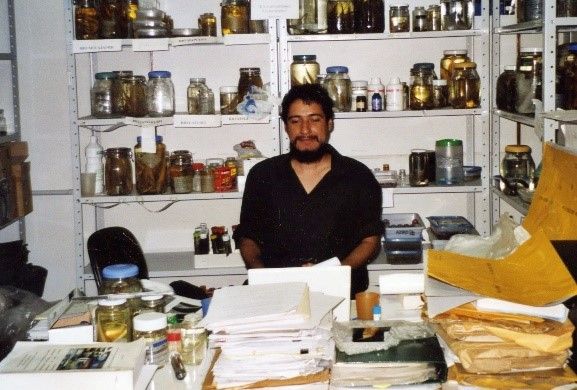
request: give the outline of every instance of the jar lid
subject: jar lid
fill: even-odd
[[[366,80],[355,80],[357,81],[352,81],[351,84],[352,88],[366,88],[368,84]]]
[[[162,295],[144,295],[146,296],[142,296],[141,299],[143,301],[149,302],[152,301],[161,300],[165,297]]]
[[[124,278],[135,277],[139,272],[139,267],[135,264],[114,264],[106,267],[102,270],[102,274],[103,278],[108,279],[120,279]]]
[[[454,63],[453,66],[454,69],[459,68],[467,69],[476,68],[476,63],[472,62],[461,62],[459,63]]]
[[[191,155],[191,152],[188,150],[176,150],[172,152],[173,157],[175,155]]]
[[[148,313],[139,314],[133,318],[133,326],[135,331],[144,331],[146,332],[163,329],[167,327],[167,319],[165,314],[154,312],[146,312]]]
[[[190,78],[190,83],[204,83],[206,82],[206,78],[200,77],[196,77],[194,78]]]
[[[432,85],[435,86],[446,86],[447,84],[447,80],[443,79],[436,79],[432,81]]]
[[[258,67],[247,67],[245,68],[240,68],[240,72],[243,73],[243,72],[250,73],[260,73],[260,68]]]
[[[543,48],[537,47],[529,47],[527,48],[521,48],[520,50],[520,54],[528,53],[529,54],[534,54],[541,53],[543,52]]]
[[[516,65],[506,65],[504,68],[505,71],[516,71]]]
[[[391,3],[390,8],[392,8],[409,7],[409,5],[405,3],[402,3],[398,4],[392,4]]]
[[[115,73],[111,72],[99,72],[95,74],[95,79],[99,80],[103,80],[116,79],[117,77]]]
[[[576,52],[577,50],[577,43],[569,43],[567,46],[567,50],[571,52]]]
[[[468,50],[464,49],[454,49],[450,50],[444,50],[443,53],[445,55],[466,55],[468,54]]]
[[[127,147],[119,147],[115,148],[109,148],[105,150],[105,153],[108,154],[125,154],[129,155],[131,153],[131,149]]]
[[[337,74],[340,73],[348,73],[348,67],[344,66],[330,66],[326,68],[327,73]]]
[[[413,69],[425,69],[434,70],[435,65],[433,63],[423,62],[421,63],[416,63],[413,65]]]
[[[531,148],[529,146],[525,145],[507,145],[505,148],[505,152],[508,153],[529,153],[531,152]]]
[[[171,76],[171,72],[169,71],[151,71],[148,73],[148,77],[151,78],[170,78]]]
[[[438,147],[443,147],[458,146],[462,146],[462,140],[456,139],[440,139],[442,140],[437,140],[435,144]]]
[[[221,93],[238,93],[238,86],[221,86],[219,89]]]
[[[193,163],[192,166],[193,170],[196,171],[202,171],[204,168],[204,164],[202,163]]]
[[[116,306],[121,305],[126,303],[128,301],[124,298],[116,298],[114,299],[102,299],[98,300],[98,305],[101,306],[105,306],[109,307],[112,306]]]
[[[316,59],[316,55],[306,54],[308,55],[293,55],[293,61],[315,61]]]
[[[156,135],[155,138],[156,143],[162,143],[163,139],[163,137],[159,135]],[[137,136],[137,143],[141,143],[142,138],[141,136]]]
[[[414,7],[413,14],[418,15],[426,15],[426,10],[425,8],[421,6]]]
[[[121,70],[119,71],[113,71],[112,73],[116,75],[118,77],[125,77],[134,75],[132,70]]]

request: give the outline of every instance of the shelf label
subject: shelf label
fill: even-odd
[[[133,125],[143,127],[152,127],[172,124],[172,117],[166,117],[152,118],[148,117],[142,118],[126,117],[124,122],[128,125]]]
[[[263,117],[258,116],[258,117],[242,115],[222,115],[222,125],[239,124],[251,124],[249,123],[258,124],[265,124],[270,122],[270,117],[271,116],[267,115]]]
[[[299,18],[299,11],[298,2],[293,0],[277,0],[273,2],[269,0],[251,0],[251,19],[255,20],[268,19],[295,19]]]
[[[221,115],[179,115],[174,115],[174,127],[186,128],[203,127],[221,127]]]
[[[143,38],[139,39],[132,39],[132,47],[133,51],[164,51],[168,50],[169,38]]]
[[[73,53],[80,54],[78,53],[99,52],[104,52],[121,51],[122,45],[122,39],[99,39],[97,40],[74,40],[72,44]]]
[[[173,46],[191,45],[200,44],[210,44],[219,43],[220,41],[218,37],[200,36],[194,36],[190,37],[176,37],[170,39],[170,44]]]
[[[235,45],[258,44],[267,44],[270,42],[270,38],[269,34],[256,33],[254,34],[231,34],[223,36],[223,43],[226,45]]]

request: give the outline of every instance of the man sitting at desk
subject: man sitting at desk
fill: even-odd
[[[307,266],[337,256],[342,265],[348,265],[352,267],[351,296],[368,288],[368,272],[366,266],[378,255],[383,227],[381,220],[382,196],[381,189],[371,171],[362,163],[340,154],[328,143],[334,123],[333,103],[326,91],[317,83],[292,87],[283,100],[281,116],[290,142],[290,152],[261,162],[252,168],[247,178],[241,209],[240,224],[235,232],[235,239],[240,245],[240,251],[247,269],[269,267],[290,267]]]

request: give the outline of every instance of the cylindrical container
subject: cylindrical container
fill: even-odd
[[[351,81],[352,93],[351,111],[355,112],[367,112],[367,106],[368,90],[367,85],[368,85],[367,81],[363,80]]]
[[[136,189],[138,193],[142,195],[153,194],[162,194],[166,191],[167,174],[166,147],[163,143],[162,136],[157,135],[155,140],[156,146],[155,152],[142,152],[141,136],[137,136],[137,143],[134,148],[135,166],[135,173]]]
[[[412,17],[413,23],[413,31],[418,32],[429,31],[430,29],[429,24],[427,20],[427,12],[424,7],[418,6],[413,9],[412,13],[413,19]]]
[[[112,104],[113,96],[112,88],[113,80],[117,77],[111,72],[100,72],[95,74],[95,81],[90,93],[91,99],[91,115],[98,118],[109,118],[114,116]]]
[[[291,86],[306,84],[312,84],[316,82],[317,75],[320,73],[320,67],[316,59],[316,55],[293,55],[293,61],[290,67],[291,82]]]
[[[426,177],[428,178],[429,183],[434,183],[436,180],[436,154],[435,150],[425,150],[426,159],[425,170]]]
[[[451,82],[451,86],[452,90],[451,94],[452,99],[450,103],[454,109],[476,108],[480,106],[480,78],[476,71],[476,64],[472,62],[464,62],[453,65],[453,72]]]
[[[117,115],[125,115],[126,111],[128,88],[128,81],[133,75],[132,71],[125,70],[123,71],[117,71],[111,72],[116,76],[112,82],[112,105],[113,113]]]
[[[132,340],[132,317],[126,299],[99,299],[97,307],[95,311],[96,338],[98,342],[128,342]]]
[[[102,270],[102,280],[99,292],[101,294],[111,294],[132,293],[144,291],[138,277],[139,270],[137,264],[127,264],[121,263],[107,266]]]
[[[422,149],[412,149],[409,158],[409,182],[410,186],[426,186],[429,184],[428,167],[427,169],[428,160],[427,162],[428,155],[426,150]]]
[[[110,148],[105,150],[105,180],[106,194],[110,196],[121,195],[128,195],[132,193],[133,186],[132,177],[132,165],[131,160],[132,154],[130,148],[122,147],[120,148]]]
[[[139,298],[137,311],[132,315],[134,316],[149,312],[164,313],[165,305],[165,300],[163,295],[146,295]]]
[[[210,193],[215,191],[214,184],[214,178],[212,169],[211,169],[207,165],[201,173],[201,192],[204,193]]]
[[[190,78],[190,83],[187,89],[187,99],[188,113],[192,115],[199,115],[214,114],[214,96],[212,92],[206,84],[206,78]]]
[[[238,171],[238,167],[239,161],[233,157],[227,157],[225,161],[225,166],[230,169],[231,185],[230,191],[236,191],[238,188],[237,181]]]
[[[462,30],[471,29],[474,16],[474,7],[473,0],[441,0],[440,4],[441,8],[441,26],[442,30]]]
[[[345,66],[331,66],[327,68],[327,75],[323,84],[324,88],[326,89],[334,104],[333,111],[338,112],[350,112],[352,101],[352,90],[351,81],[348,74],[348,68]]]
[[[428,63],[419,63],[414,65],[413,69],[411,69],[411,76],[414,78],[410,88],[410,101],[409,105],[410,109],[415,110],[431,109],[433,106],[433,87],[432,82],[435,77],[434,74],[434,64]]]
[[[134,76],[130,77],[122,78],[122,83],[125,102],[125,110],[124,114],[127,116],[138,117],[146,116],[148,112],[147,99],[147,93],[146,78],[143,76]]]
[[[518,0],[516,6],[517,4],[517,12],[516,10],[517,18],[517,22],[520,23],[526,22],[534,20],[543,20],[544,4],[544,0]]]
[[[382,83],[380,77],[374,77],[369,80],[367,88],[367,96],[368,106],[371,111],[383,111],[385,103],[385,87]]]
[[[405,4],[401,5],[390,5],[389,12],[389,29],[390,33],[406,32],[410,32],[410,19],[409,6]]]
[[[398,77],[396,77],[391,79],[387,85],[385,90],[386,96],[386,111],[402,111],[404,108],[404,99],[403,86]]]
[[[176,150],[170,156],[170,184],[172,193],[189,193],[193,191],[193,176],[194,174],[192,166],[192,154],[187,150]]]
[[[220,113],[223,115],[230,115],[237,114],[236,107],[238,103],[238,86],[223,86],[219,88],[220,96]]]
[[[147,101],[148,115],[152,117],[164,117],[174,115],[175,109],[174,85],[171,79],[171,73],[168,71],[152,71],[148,73],[149,79],[147,83]]]
[[[250,10],[248,1],[244,0],[223,0],[221,4],[221,25],[222,35],[237,34],[244,34],[249,33],[249,20]]]
[[[448,97],[449,93],[448,91],[447,80],[442,79],[432,80],[433,88],[433,108],[436,109],[443,108],[448,106]]]
[[[532,99],[542,100],[542,48],[522,48],[517,60],[516,77],[516,82],[517,98],[515,106],[516,112],[524,114],[535,113],[535,108]]]
[[[430,29],[430,31],[441,31],[442,28],[441,23],[441,9],[440,5],[431,4],[427,9],[427,22]]]
[[[556,6],[557,17],[577,17],[577,2],[573,0],[557,0],[557,8]]]
[[[522,180],[527,183],[535,176],[535,165],[531,155],[531,148],[526,145],[507,145],[505,148],[505,154],[500,165],[500,173],[505,179],[512,180]]]
[[[182,350],[181,352],[182,358],[185,364],[196,365],[200,364],[205,357],[207,345],[207,335],[204,328],[191,328],[183,327],[181,330],[181,340]]]
[[[380,33],[384,31],[384,4],[383,0],[355,0],[354,4],[355,24],[355,32],[360,33]]]
[[[218,166],[213,169],[214,191],[217,192],[227,192],[232,190],[232,180],[231,171],[230,167],[224,166]]]
[[[217,21],[215,15],[212,13],[205,13],[201,14],[198,20],[198,24],[201,31],[201,35],[205,36],[209,36],[216,37],[217,35]]]
[[[98,39],[99,23],[99,16],[94,0],[80,0],[76,3],[75,10],[75,37],[77,40]]]
[[[436,163],[436,180],[437,184],[448,185],[456,185],[462,183],[464,179],[463,174],[463,145],[461,140],[455,139],[443,139],[436,141],[435,153]]]
[[[440,78],[448,81],[449,82],[451,78],[453,64],[458,63],[470,61],[467,55],[468,51],[465,49],[461,49],[457,50],[443,50],[443,56],[440,62]]]
[[[263,88],[263,82],[261,78],[260,72],[260,68],[256,67],[252,67],[250,68],[240,68],[240,75],[238,85],[238,98],[239,102],[243,101],[246,94],[254,88],[257,87],[261,89]]]
[[[124,31],[123,36],[127,38],[134,38],[134,23],[137,17],[138,7],[139,7],[138,0],[125,0],[123,6],[123,26]]]
[[[133,336],[133,340],[144,339],[146,343],[146,352],[145,359],[147,364],[154,364],[162,367],[167,363],[168,353],[167,336],[166,338],[167,328],[167,320],[165,314],[154,312],[149,312],[137,315],[133,319],[133,325],[134,329]]]
[[[100,144],[96,136],[92,135],[89,143],[85,148],[85,157],[86,161],[85,172],[90,173],[95,173],[95,194],[101,194],[104,190],[104,166],[103,162],[104,152],[103,148]]]
[[[560,61],[563,65],[559,65],[560,87],[558,93],[561,93],[561,102],[560,106],[564,109],[571,110],[577,109],[577,43],[570,43],[567,47],[567,52]],[[577,8],[577,3],[575,7]]]
[[[353,0],[328,0],[327,11],[327,30],[329,34],[347,34],[354,33],[354,23],[355,13]]]
[[[299,19],[291,19],[287,20],[288,33],[292,35],[311,34],[327,33],[327,4],[328,0],[299,0]]]
[[[202,192],[202,173],[204,169],[204,164],[200,163],[194,163],[192,164],[193,168],[193,172],[192,188],[192,192],[198,193]]]
[[[103,39],[112,39],[127,38],[123,33],[126,29],[123,27],[124,15],[124,8],[121,0],[99,0],[99,8],[98,12],[99,16],[99,37]]]
[[[498,109],[513,113],[515,112],[516,96],[517,89],[516,86],[516,65],[509,65],[504,67],[504,72],[499,75],[496,85],[496,105]]]

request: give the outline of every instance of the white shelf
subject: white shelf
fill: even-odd
[[[241,192],[213,192],[211,193],[199,193],[177,194],[144,195],[139,195],[135,193],[132,195],[112,196],[102,195],[98,195],[90,197],[80,197],[78,201],[82,204],[90,204],[94,205],[99,204],[141,203],[156,202],[198,201],[203,200],[230,199],[242,199],[243,193]]]
[[[232,115],[222,115],[218,114],[210,115],[191,115],[182,113],[178,113],[170,117],[145,117],[137,118],[129,117],[107,118],[98,118],[91,116],[80,117],[75,124],[82,127],[95,126],[107,126],[110,128],[99,131],[105,132],[110,131],[118,128],[130,125],[138,126],[142,127],[147,126],[164,126],[171,125],[182,128],[203,128],[220,127],[224,125],[243,124],[266,124],[271,122],[271,115],[260,116]]]
[[[533,115],[528,115],[513,113],[501,110],[496,109],[495,111],[494,109],[494,114],[502,118],[503,118],[530,126],[534,126],[535,124],[535,119]]]
[[[466,182],[462,185],[456,185],[452,186],[448,185],[438,185],[432,184],[427,186],[417,187],[393,187],[392,189],[394,194],[423,194],[446,193],[478,193],[483,191],[481,180],[474,180],[476,181]],[[389,188],[385,188],[382,190],[386,190]]]
[[[394,33],[379,33],[357,34],[326,34],[304,35],[287,35],[287,42],[293,42],[320,41],[333,41],[380,40],[403,39],[443,38],[446,37],[459,37],[478,36],[488,33],[484,30],[454,30],[452,31],[440,31],[418,32]]]
[[[543,26],[543,22],[539,20],[530,21],[521,23],[504,26],[494,28],[494,32],[497,34],[506,34],[529,33],[541,33]]]
[[[480,115],[485,112],[481,109],[454,109],[446,108],[448,109],[428,110],[416,110],[394,111],[378,111],[356,112],[335,112],[335,119],[354,119],[377,118],[397,118],[420,117],[436,117],[457,116]]]
[[[518,196],[513,196],[507,195],[498,189],[492,186],[491,191],[495,194],[502,200],[524,216],[528,214],[529,205],[525,202]]]

